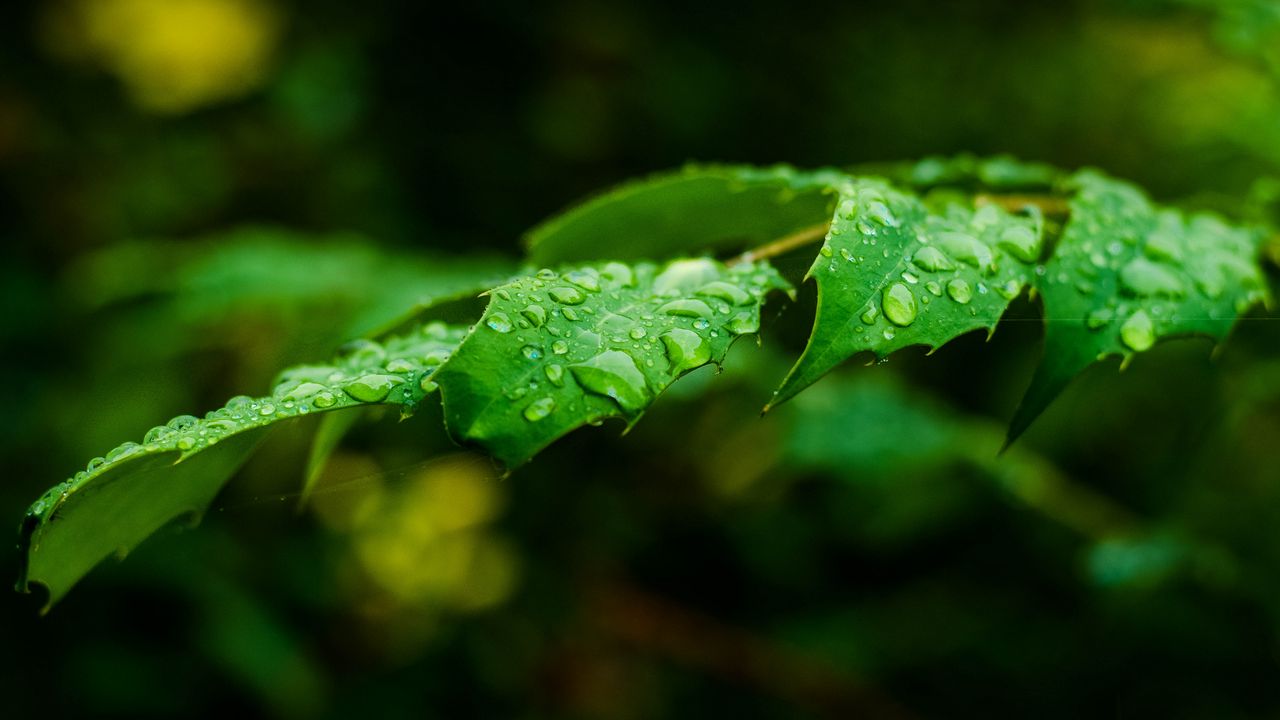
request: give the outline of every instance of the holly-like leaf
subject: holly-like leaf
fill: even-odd
[[[456,438],[477,443],[511,467],[523,463],[551,442],[579,426],[619,416],[633,425],[652,401],[681,375],[709,363],[719,363],[735,338],[758,331],[761,307],[769,291],[789,287],[769,265],[745,263],[730,267],[708,259],[684,259],[664,265],[610,263],[558,273],[547,270],[497,288],[482,319],[436,376],[442,391],[447,425]]]
[[[758,245],[828,220],[832,199],[830,190],[846,177],[837,170],[800,171],[787,166],[764,168],[745,166],[690,166],[681,170],[627,183],[572,208],[534,228],[526,237],[531,261],[542,266],[600,260],[664,259],[724,249],[738,249]]]
[[[869,352],[880,358],[907,346],[922,345],[933,349],[969,331],[985,329],[991,332],[1008,305],[1031,280],[1042,247],[1043,227],[1038,215],[1015,216],[991,204],[976,209],[956,204],[932,213],[919,199],[876,179],[858,179],[845,182],[827,238],[809,272],[818,284],[818,307],[812,333],[804,353],[776,393],[770,405],[787,400],[856,353]]]
[[[24,564],[17,586],[26,592],[33,583],[47,587],[50,605],[108,554],[127,552],[155,531],[179,517],[200,514],[273,426],[311,414],[358,409],[374,404],[399,405],[407,415],[436,387],[431,377],[462,339],[465,330],[435,323],[379,343],[367,340],[353,342],[331,364],[295,367],[281,373],[270,396],[255,398],[240,396],[202,418],[184,415],[149,431],[141,443],[128,442],[89,462],[86,469],[48,491],[30,507],[22,525],[20,543]]]
[[[1215,216],[1204,214],[1189,215],[1156,206],[1136,187],[1090,170],[1074,176],[1070,219],[1038,285],[1044,303],[1046,322],[1044,357],[1010,426],[1009,439],[1016,439],[1072,379],[1091,364],[1111,356],[1121,356],[1123,365],[1164,338],[1201,335],[1220,343],[1225,338],[1239,315],[1267,297],[1265,280],[1257,260],[1265,234],[1255,229],[1232,227]]]

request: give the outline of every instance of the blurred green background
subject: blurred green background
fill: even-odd
[[[435,410],[405,423],[370,417],[333,458],[313,507],[295,513],[307,435],[285,432],[262,450],[195,530],[165,530],[120,563],[106,562],[43,619],[35,597],[0,593],[0,713],[107,716],[648,718],[933,717],[1275,717],[1280,711],[1280,338],[1274,312],[1255,310],[1213,360],[1203,341],[1164,343],[1120,375],[1110,362],[1085,374],[1013,450],[997,458],[1004,427],[1036,361],[1039,324],[1023,302],[990,342],[969,335],[932,356],[906,351],[878,368],[848,367],[761,421],[757,411],[804,341],[801,327],[738,346],[724,375],[698,374],[677,385],[626,439],[613,426],[577,432],[507,479],[447,442]],[[845,165],[961,152],[1013,154],[1070,167],[1094,165],[1145,185],[1159,199],[1275,223],[1280,202],[1280,4],[1272,0],[819,3],[727,2],[360,3],[253,0],[16,0],[0,4],[0,327],[6,385],[0,405],[0,515],[16,525],[29,501],[103,451],[178,413],[206,411],[238,392],[260,393],[283,364],[317,357],[414,303],[413,283],[457,262],[504,264],[518,259],[520,233],[573,200],[626,178],[696,160]],[[8,553],[0,575],[16,577],[17,554]],[[804,295],[786,322],[804,326]]]

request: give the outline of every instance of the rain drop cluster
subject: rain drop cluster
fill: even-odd
[[[149,430],[140,442],[126,442],[89,462],[84,470],[46,492],[27,512],[40,517],[77,485],[128,459],[161,452],[194,453],[244,430],[306,414],[368,403],[399,404],[405,413],[411,413],[415,405],[437,388],[432,377],[461,341],[465,330],[431,322],[403,335],[393,336],[381,342],[365,339],[355,340],[342,347],[331,363],[322,365],[302,365],[285,370],[274,380],[272,393],[263,397],[238,396],[202,417],[183,414]]]

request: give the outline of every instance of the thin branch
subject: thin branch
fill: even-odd
[[[826,235],[830,226],[829,221],[804,228],[788,235],[748,251],[728,262],[730,266],[754,262],[765,259],[773,258],[809,244],[822,240]]]
[[[1065,219],[1070,213],[1070,206],[1068,200],[1064,198],[1046,195],[1002,195],[982,193],[975,196],[974,201],[975,206],[995,205],[1009,212],[1020,212],[1030,207],[1038,208],[1046,216]]]

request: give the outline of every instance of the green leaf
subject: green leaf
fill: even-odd
[[[868,167],[866,174],[883,176],[901,185],[921,190],[944,186],[962,186],[967,188],[1002,192],[1044,190],[1052,188],[1062,177],[1063,172],[1049,165],[1022,161],[1007,155],[984,157],[963,154],[954,156],[932,156],[913,162]]]
[[[831,189],[845,177],[837,170],[800,171],[787,166],[760,168],[745,166],[689,166],[679,171],[630,182],[575,207],[534,228],[526,237],[532,263],[546,265],[599,260],[661,259],[758,245],[825,221],[830,217]]]
[[[30,507],[22,525],[20,543],[24,564],[17,584],[25,592],[34,583],[48,588],[50,605],[108,554],[127,552],[167,523],[185,515],[199,515],[267,433],[278,424],[312,414],[342,410],[356,411],[372,404],[398,404],[407,415],[436,387],[431,377],[461,340],[464,330],[435,323],[380,343],[367,340],[351,342],[331,364],[295,367],[280,374],[271,395],[258,398],[238,397],[201,419],[182,415],[148,432],[142,443],[128,442],[91,461],[86,469],[48,491]]]
[[[1076,375],[1095,362],[1111,356],[1122,357],[1122,367],[1163,338],[1197,335],[1223,341],[1239,315],[1267,297],[1266,284],[1256,258],[1265,235],[1257,230],[1229,226],[1215,215],[1187,214],[1154,206],[1138,188],[1093,171],[1084,171],[1074,176],[1070,219],[1038,285],[1045,306],[1046,326],[1044,357],[1010,425],[1009,440],[1015,440]]]
[[[679,376],[708,363],[719,363],[736,337],[758,331],[761,305],[769,291],[789,287],[768,264],[744,264],[729,267],[707,259],[685,259],[664,265],[611,263],[582,267],[560,274],[546,270],[495,289],[483,318],[435,377],[442,389],[446,423],[456,438],[477,442],[509,466],[520,465],[554,440],[580,426],[616,416],[634,424],[648,405]]]
[[[933,349],[963,334],[980,328],[991,332],[1011,300],[1018,295],[1034,275],[1033,267],[1041,252],[1043,231],[1039,217],[1014,216],[991,204],[976,210],[952,203],[942,212],[930,212],[919,199],[874,179],[851,179],[840,189],[840,198],[828,236],[809,272],[818,285],[817,313],[807,348],[771,401],[770,407],[787,400],[856,353],[869,352],[880,358],[907,346],[922,345]]]

